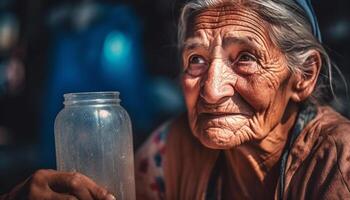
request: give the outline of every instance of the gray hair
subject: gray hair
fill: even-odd
[[[300,71],[305,75],[308,66],[303,65],[309,56],[305,53],[312,49],[319,52],[322,60],[322,65],[320,75],[315,89],[309,100],[314,102],[323,103],[329,100],[329,92],[334,96],[333,88],[332,71],[334,67],[339,72],[340,72],[337,67],[332,65],[331,61],[326,51],[322,45],[312,33],[312,27],[305,13],[294,0],[211,0],[194,0],[186,3],[179,18],[178,43],[180,52],[186,39],[189,26],[188,24],[191,16],[195,12],[209,8],[215,7],[220,5],[230,3],[248,8],[256,13],[269,24],[271,29],[269,32],[271,40],[282,52],[286,57],[289,69],[293,72]],[[343,78],[342,73],[338,74]]]

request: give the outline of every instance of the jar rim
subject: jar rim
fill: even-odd
[[[120,102],[119,95],[120,93],[116,91],[101,91],[97,92],[83,92],[71,93],[67,93],[63,95],[64,99],[64,105],[83,104],[105,104],[118,103]]]

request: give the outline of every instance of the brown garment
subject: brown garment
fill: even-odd
[[[286,172],[284,199],[350,199],[350,124],[349,120],[343,117],[328,107],[319,107],[317,115],[303,130],[296,140],[287,161]]]
[[[285,177],[283,199],[350,199],[350,121],[337,113],[329,107],[318,107],[317,116],[307,124],[295,141],[290,151],[285,170]],[[172,123],[171,128],[166,140],[166,147],[163,167],[165,183],[165,199],[170,200],[184,200],[205,199],[211,173],[219,156],[219,151],[206,148],[190,133],[185,116]],[[247,191],[242,191],[243,195],[236,191],[239,187],[239,182],[245,180],[239,180],[235,182],[230,182],[229,177],[235,175],[231,173],[226,173],[226,181],[219,182],[216,187],[226,189],[226,196],[222,195],[217,198],[222,199],[267,199],[272,198],[262,194],[256,194],[254,185]],[[275,200],[279,199],[279,184],[276,183],[275,194]],[[156,199],[154,198],[146,198],[147,195],[139,193],[140,199]],[[225,157],[227,163],[231,158],[226,151]],[[241,164],[239,172],[245,169],[243,163]],[[145,183],[137,184],[142,186]],[[148,148],[143,148],[144,152]],[[138,188],[138,192],[143,190]]]

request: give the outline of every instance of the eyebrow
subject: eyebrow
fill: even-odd
[[[223,48],[225,48],[233,44],[243,45],[246,46],[251,49],[255,49],[258,50],[259,48],[251,39],[247,37],[242,37],[228,36],[223,38],[222,44]]]
[[[228,37],[224,37],[222,44],[223,48],[225,48],[233,44],[245,45],[246,46],[253,49],[259,49],[257,45],[251,39],[247,37],[243,37],[227,36]],[[192,50],[198,48],[203,48],[208,49],[208,45],[207,45],[204,43],[198,38],[191,38],[193,39],[186,40],[183,45],[183,50]]]
[[[265,57],[263,56],[266,51],[257,45],[256,42],[253,42],[254,38],[246,37],[226,36],[228,37],[224,37],[223,42],[222,40],[222,45],[224,49],[231,45],[236,44],[244,46],[244,47],[253,51],[260,57]]]
[[[208,49],[209,47],[198,38],[191,38],[193,39],[189,39],[184,42],[183,47],[182,49],[185,50],[191,50],[195,49],[200,48]]]

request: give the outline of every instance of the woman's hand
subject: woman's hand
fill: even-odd
[[[60,172],[53,170],[39,170],[30,177],[25,181],[16,187],[8,194],[4,196],[0,199],[5,200],[13,200],[22,199],[35,200],[39,199],[54,200],[115,200],[115,197],[109,193],[106,189],[98,185],[93,181],[89,178],[79,173],[74,172],[72,173],[64,172]]]

